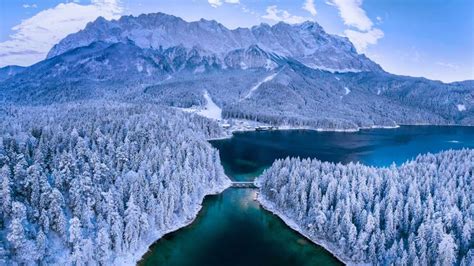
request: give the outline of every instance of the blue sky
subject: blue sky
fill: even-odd
[[[142,13],[163,12],[179,16],[189,21],[202,18],[215,19],[230,28],[247,27],[261,23],[273,24],[279,21],[297,23],[307,20],[314,20],[323,26],[328,33],[348,36],[360,52],[365,54],[378,63],[386,70],[393,73],[414,76],[421,76],[446,82],[470,79],[474,79],[474,1],[470,0],[294,0],[267,1],[257,0],[114,0],[77,0],[73,1],[57,0],[0,0],[0,67],[11,64],[30,65],[43,59],[50,48],[67,34],[80,30],[89,22],[100,16],[112,19],[128,14],[138,15]]]

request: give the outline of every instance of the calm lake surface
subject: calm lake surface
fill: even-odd
[[[341,263],[324,249],[311,243],[302,236],[289,228],[277,217],[261,208],[255,200],[256,189],[245,189],[231,188],[219,195],[206,197],[197,219],[189,226],[167,235],[155,243],[139,264],[146,265],[191,265],[195,266],[234,265],[340,265]],[[309,157],[327,161],[347,163],[351,161],[377,166],[387,166],[393,163],[400,164],[415,157],[420,153],[434,152],[449,149],[474,148],[474,127],[404,126],[396,129],[373,129],[350,133],[342,132],[322,132],[299,130],[236,133],[229,139],[211,141],[212,145],[218,149],[226,173],[231,179],[241,181],[252,180],[273,163],[274,159],[297,156],[304,158]]]

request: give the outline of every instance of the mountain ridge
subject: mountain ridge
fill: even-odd
[[[274,25],[262,24],[248,28],[239,28],[231,30],[216,21],[202,19],[198,21],[187,22],[178,17],[162,13],[154,13],[138,16],[124,16],[117,20],[108,21],[101,17],[87,25],[83,30],[69,35],[52,48],[48,54],[47,59],[78,46],[84,46],[94,41],[117,42],[123,42],[129,39],[135,42],[139,47],[144,48],[164,49],[182,44],[187,48],[198,47],[206,51],[210,51],[219,56],[227,53],[232,50],[243,49],[253,45],[257,45],[267,52],[281,56],[294,58],[312,68],[330,69],[336,71],[382,71],[381,67],[363,55],[358,54],[353,45],[347,38],[335,35],[327,34],[319,24],[310,21],[292,25],[281,22]]]
[[[202,45],[196,36],[186,37],[189,43],[178,42],[175,36],[184,36],[190,24],[171,15],[140,15],[155,28],[154,19],[164,23],[181,23],[186,26],[184,31],[171,36],[173,46],[161,45],[160,41],[164,35],[158,35],[154,45],[142,45],[150,40],[139,39],[143,32],[130,34],[130,30],[124,31],[123,27],[138,18],[129,16],[119,19],[126,24],[117,26],[116,22],[99,19],[87,26],[85,30],[68,36],[52,49],[50,57],[30,67],[0,83],[0,102],[33,105],[101,98],[108,98],[121,101],[149,102],[182,108],[203,107],[208,96],[222,111],[223,119],[248,119],[270,124],[322,129],[357,129],[377,126],[390,127],[403,124],[474,125],[474,82],[468,81],[448,84],[421,78],[394,75],[377,68],[373,70],[337,71],[333,69],[312,67],[304,57],[283,55],[261,46],[267,41],[251,43],[247,46],[230,46],[211,51],[209,45],[218,46],[227,42],[210,42],[205,37]],[[315,27],[315,23],[303,23],[295,26],[280,23],[272,27],[292,32],[289,36],[305,34],[308,27]],[[201,20],[193,23],[192,29],[207,27],[229,34],[228,30],[216,21]],[[351,58],[355,49],[350,45],[343,47],[334,47],[335,51],[350,51],[341,58]],[[262,35],[267,36],[271,25],[254,26],[255,32],[263,31]],[[337,66],[343,70],[351,67],[350,61],[340,60]],[[328,54],[318,53],[313,55],[313,61],[324,61]],[[250,29],[235,29],[249,33]],[[332,37],[325,34],[323,39]],[[99,31],[89,29],[99,27]],[[196,30],[197,37],[202,32]]]
[[[6,65],[8,66],[1,67],[0,70],[0,82],[16,75],[17,74],[22,72],[26,67],[24,67],[16,65]]]

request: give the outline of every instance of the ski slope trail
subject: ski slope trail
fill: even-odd
[[[266,77],[261,81],[258,83],[253,87],[250,90],[241,100],[247,99],[251,97],[253,94],[263,83],[268,82],[274,79],[279,72],[276,72]]]

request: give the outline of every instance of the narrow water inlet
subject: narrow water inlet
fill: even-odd
[[[203,207],[196,219],[191,225],[169,234],[157,241],[139,263],[139,265],[237,265],[316,265],[342,265],[339,261],[324,249],[307,240],[303,236],[287,227],[281,219],[262,208],[257,200],[257,189],[252,182],[244,182],[234,181],[237,186],[229,188],[219,195],[211,195],[206,197],[203,203]]]
[[[257,188],[234,188],[230,187],[221,194],[206,197],[201,211],[195,221],[189,226],[167,235],[155,243],[139,265],[318,265],[341,265],[339,261],[323,248],[314,244],[284,224],[279,218],[263,209],[256,200]],[[219,149],[221,160],[227,175],[237,184],[253,184],[254,179],[276,159],[291,156],[308,157],[337,162],[357,161],[376,166],[384,166],[394,162],[398,164],[414,157],[420,153],[433,152],[453,148],[474,147],[474,128],[456,127],[402,127],[398,129],[378,129],[349,133],[335,132],[289,131],[257,132],[237,133],[230,139],[211,141],[212,145]]]

